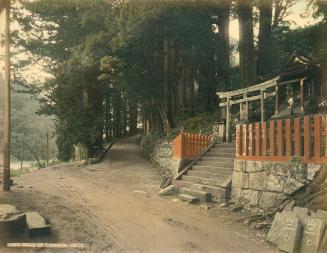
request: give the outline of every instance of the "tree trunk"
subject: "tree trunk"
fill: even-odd
[[[25,144],[26,148],[29,150],[34,157],[38,164],[39,168],[43,168],[44,166],[43,167],[38,156],[32,148],[28,145],[27,144],[26,142]]]
[[[165,134],[169,131],[171,130],[171,126],[168,119],[167,112],[163,106],[159,105],[159,111],[162,125],[163,129],[163,133]]]
[[[227,1],[224,6],[224,7],[219,16],[219,20],[218,25],[220,33],[223,35],[223,42],[222,46],[223,48],[222,53],[223,51],[222,59],[223,57],[222,63],[223,77],[224,81],[222,86],[220,90],[225,91],[226,87],[228,87],[230,82],[230,57],[229,36],[230,17],[230,13],[231,1]]]
[[[271,62],[272,58],[271,51],[272,53],[271,46],[271,35],[272,13],[272,0],[265,0],[260,2],[258,7],[260,12],[259,25],[260,25],[259,30],[258,53],[258,76],[264,75],[270,73],[271,71]]]
[[[255,83],[256,83],[256,63],[254,46],[253,25],[253,16],[251,2],[250,0],[238,0],[238,10],[239,32],[239,38],[240,36],[239,45],[240,67],[240,74],[242,85],[242,87],[246,87]]]

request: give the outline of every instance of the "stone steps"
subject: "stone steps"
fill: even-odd
[[[204,178],[215,179],[226,179],[230,174],[227,173],[213,172],[197,171],[189,170],[187,173],[188,176],[192,176]]]
[[[233,168],[233,164],[235,163],[231,162],[217,161],[207,160],[199,160],[196,164],[196,165],[205,166],[219,167],[228,168]]]
[[[203,157],[217,157],[221,158],[219,157],[224,158],[235,158],[235,152],[227,152],[221,153],[213,151],[210,151],[206,153]]]
[[[200,201],[199,200],[198,198],[188,194],[184,194],[182,193],[177,196],[184,201],[191,203],[195,203]]]
[[[221,202],[227,202],[229,197],[230,191],[229,187],[225,187],[213,186],[201,184],[196,184],[191,182],[180,180],[174,180],[174,185],[181,189],[182,188],[187,188],[192,189],[199,190],[210,193],[210,201]]]
[[[234,158],[218,157],[214,157],[202,156],[200,159],[200,161],[209,161],[221,163],[220,162],[226,163],[230,163],[231,165],[234,161]]]
[[[218,143],[214,144],[213,148],[214,146],[214,148],[217,147],[230,148],[234,148],[235,150],[235,143]]]
[[[232,153],[236,151],[236,149],[234,148],[228,147],[224,148],[226,147],[212,147],[210,150],[210,151],[222,153]]]
[[[220,167],[216,166],[207,166],[195,165],[193,166],[192,167],[192,171],[201,171],[205,172],[218,173],[229,174],[229,175],[233,173],[233,168]]]
[[[195,183],[205,184],[215,186],[220,186],[224,181],[224,179],[222,179],[206,178],[193,176],[183,175],[182,178],[182,180],[189,181]]]
[[[192,189],[183,187],[183,188],[180,189],[181,194],[191,195],[192,196],[197,197],[200,201],[205,202],[210,201],[211,197],[211,194],[209,192],[203,191],[199,189]]]
[[[198,201],[208,202],[209,201],[226,202],[228,201],[231,189],[231,180],[234,166],[235,150],[235,143],[222,143],[220,144],[216,144],[205,153],[181,178],[177,180],[174,180],[174,184],[179,188],[180,194],[180,198],[191,203]],[[189,196],[192,196],[196,199],[193,199]]]

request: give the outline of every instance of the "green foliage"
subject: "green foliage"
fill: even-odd
[[[150,134],[143,135],[141,141],[140,145],[142,152],[146,157],[146,158],[150,158],[153,151],[156,145],[162,136],[163,135],[159,135],[156,133],[148,133]]]
[[[193,113],[209,112],[216,109],[216,75],[220,70],[219,58],[213,56],[221,54],[219,44],[223,37],[212,33],[210,16],[220,11],[219,6],[211,1],[193,2],[156,2],[148,1],[130,2],[113,8],[105,1],[70,1],[56,0],[51,2],[43,0],[35,2],[24,2],[16,7],[14,15],[23,29],[23,33],[15,37],[15,42],[46,63],[47,68],[54,77],[41,86],[35,88],[44,104],[41,112],[56,116],[57,142],[60,160],[67,160],[71,158],[73,145],[81,143],[86,146],[92,154],[92,148],[101,146],[104,124],[112,129],[114,135],[118,136],[126,130],[126,111],[136,114],[139,106],[142,119],[161,118],[161,122],[155,124],[164,127],[166,117],[172,127],[178,125],[178,113],[188,107]],[[186,85],[190,91],[188,97],[180,97],[180,89],[186,89]],[[194,91],[194,82],[198,83],[198,89]]]
[[[185,132],[190,133],[212,134],[213,125],[217,122],[218,116],[216,113],[209,114],[205,113],[203,113],[187,119],[186,120],[182,122],[183,127]]]
[[[125,133],[127,128],[136,130],[136,120],[149,123],[150,131],[165,132],[170,139],[177,135],[181,126],[188,132],[197,133],[210,133],[214,122],[218,120],[216,91],[221,83],[221,77],[224,73],[223,50],[224,35],[212,33],[212,16],[221,14],[223,6],[213,1],[133,1],[113,7],[109,2],[104,0],[88,1],[42,0],[38,1],[28,1],[15,5],[14,17],[22,27],[22,32],[15,34],[14,39],[17,44],[32,54],[38,62],[46,65],[46,69],[52,76],[47,82],[32,87],[44,105],[40,112],[55,116],[57,143],[60,160],[68,161],[73,155],[73,146],[80,143],[87,148],[91,155],[102,146],[104,132],[108,136],[119,136]],[[284,23],[273,30],[273,53],[275,57],[271,66],[272,72],[277,71],[295,50],[314,56],[326,55],[326,49],[320,41],[324,26],[320,24],[312,27],[291,31],[288,24]],[[236,89],[239,82],[238,67],[231,70],[233,83],[228,89]],[[150,136],[145,140],[151,148],[155,138]]]
[[[19,86],[14,83],[11,99],[12,104],[11,131],[11,153],[16,159],[20,160],[21,156],[22,143],[24,134],[25,132],[24,143],[25,141],[24,160],[30,161],[35,160],[35,156],[31,153],[31,148],[41,161],[46,159],[46,135],[49,134],[49,155],[51,159],[56,156],[57,151],[55,142],[53,118],[43,115],[36,114],[41,104],[33,96],[19,92]]]
[[[29,172],[29,170],[27,169],[23,169],[22,171],[20,170],[11,170],[10,172],[10,176],[13,177],[18,177]]]

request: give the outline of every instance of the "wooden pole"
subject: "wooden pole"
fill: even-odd
[[[22,141],[21,152],[21,162],[20,167],[22,172],[23,166],[24,155],[25,143],[25,131],[24,129]]]
[[[304,112],[304,79],[301,79],[300,82],[300,91],[301,107],[301,112]]]
[[[276,91],[275,98],[275,114],[276,116],[279,112],[279,88],[278,86],[279,85],[275,86],[275,93]]]
[[[265,110],[265,99],[264,94],[265,96],[265,90],[263,89],[260,90],[261,104],[261,121],[262,125],[264,123],[266,119]]]
[[[230,103],[230,99],[232,98],[228,97],[227,99],[226,114],[226,140],[227,142],[231,142],[231,120]]]
[[[50,165],[49,164],[49,134],[47,131],[46,136],[46,143],[47,141],[46,146],[46,166]]]
[[[5,7],[5,84],[3,89],[4,99],[4,118],[3,125],[4,123],[3,150],[3,168],[4,166],[3,175],[3,191],[10,191],[10,113],[11,109],[10,107],[11,103],[10,90],[10,0],[4,1]]]

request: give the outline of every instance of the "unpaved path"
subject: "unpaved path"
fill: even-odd
[[[161,198],[156,195],[161,177],[159,171],[143,158],[138,148],[138,136],[133,136],[120,141],[115,144],[102,164],[85,166],[75,164],[63,167],[54,167],[27,174],[15,179],[16,184],[10,193],[0,193],[0,203],[12,203],[22,210],[37,210],[52,222],[53,232],[51,236],[39,238],[30,238],[23,234],[12,241],[76,243],[84,243],[90,246],[82,252],[181,252],[262,253],[274,253],[278,251],[267,245],[257,232],[242,224],[235,222],[236,217],[227,210],[218,209],[217,205],[208,210],[199,205],[190,205],[173,198]],[[16,250],[0,249],[0,252],[73,252],[73,250],[25,249]]]

